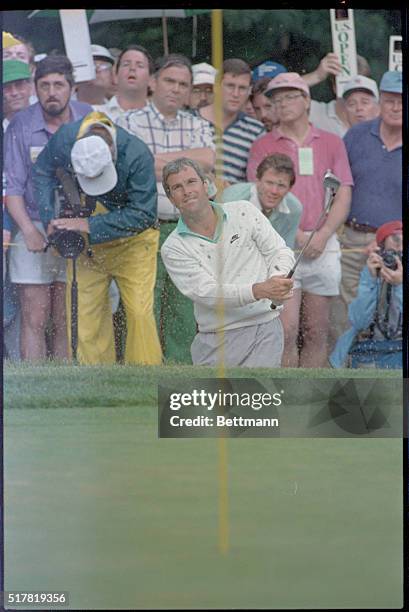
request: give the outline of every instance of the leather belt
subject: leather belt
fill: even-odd
[[[367,233],[376,233],[378,228],[366,224],[362,224],[352,221],[347,221],[346,220],[345,225],[358,232]]]
[[[159,223],[160,225],[168,223],[176,223],[179,221],[177,220],[165,220],[159,219]]]

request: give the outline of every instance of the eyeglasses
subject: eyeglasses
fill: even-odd
[[[281,96],[273,97],[271,99],[271,103],[276,106],[280,105],[284,102],[289,103],[303,95],[302,93],[296,93],[292,94],[285,94]]]
[[[103,71],[112,69],[112,64],[108,63],[98,63],[100,64],[95,64],[95,71],[97,72],[101,72]]]
[[[195,94],[199,94],[204,93],[208,95],[211,94],[213,94],[213,86],[208,86],[210,87],[203,88],[193,87],[192,89],[192,93]]]

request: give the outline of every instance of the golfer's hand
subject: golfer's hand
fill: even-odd
[[[43,251],[46,245],[46,241],[42,233],[33,225],[32,227],[24,232],[23,233],[24,240],[27,248],[30,252],[39,252]]]
[[[402,284],[403,280],[403,271],[402,264],[399,257],[395,255],[395,259],[397,264],[397,270],[392,270],[388,268],[383,265],[381,268],[380,274],[381,278],[390,284],[394,285],[398,285]]]
[[[304,256],[310,259],[316,259],[322,254],[325,249],[328,239],[328,235],[323,232],[324,231],[319,230],[312,238],[310,243],[304,252],[303,256]]]
[[[51,227],[54,229],[62,229],[75,231],[88,233],[90,232],[88,220],[84,218],[62,218],[60,219],[55,219],[50,222]]]
[[[291,298],[293,294],[293,279],[288,279],[284,276],[273,276],[263,282],[254,284],[252,288],[253,294],[256,300],[265,299],[269,299],[278,302]]]

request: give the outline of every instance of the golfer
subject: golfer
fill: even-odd
[[[171,233],[161,248],[161,256],[171,278],[180,291],[193,301],[195,316],[199,330],[191,346],[193,364],[213,366],[222,361],[227,366],[280,367],[283,348],[283,330],[279,317],[283,302],[292,295],[293,280],[284,278],[294,263],[294,254],[263,214],[249,202],[243,200],[219,204],[209,201],[205,174],[197,163],[186,158],[179,158],[167,164],[163,169],[163,186],[168,197],[181,213],[176,229]],[[270,307],[272,299],[278,306],[274,311]]]

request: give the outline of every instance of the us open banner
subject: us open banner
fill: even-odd
[[[170,438],[223,437],[403,437],[403,381],[395,378],[376,379],[368,378],[298,380],[273,378],[249,379],[224,378],[183,380],[159,385],[158,394],[158,437]]]
[[[353,10],[349,9],[330,9],[331,30],[332,34],[333,51],[337,54],[342,67],[342,73],[336,77],[336,81],[337,97],[342,97],[344,85],[353,77],[357,75],[357,60],[356,43]]]
[[[95,68],[92,56],[90,34],[85,9],[62,9],[59,11],[66,53],[73,65],[75,82],[80,82],[95,79]]]
[[[390,36],[389,41],[389,71],[402,71],[402,36]]]

